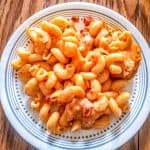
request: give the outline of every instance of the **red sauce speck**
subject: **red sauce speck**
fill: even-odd
[[[84,17],[84,21],[83,19],[85,26],[88,26],[93,20],[94,19],[90,16],[88,16]]]
[[[79,20],[79,16],[72,16],[71,19],[73,22],[78,22]]]

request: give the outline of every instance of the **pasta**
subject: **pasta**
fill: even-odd
[[[95,79],[91,81],[91,88],[88,92],[87,90],[87,95],[86,95],[88,99],[92,101],[93,100],[97,99],[98,97],[99,91],[100,93],[102,88],[101,85],[98,80]]]
[[[38,101],[34,101],[34,99],[31,103],[31,108],[34,110],[39,110],[40,108],[40,102]]]
[[[48,77],[48,73],[45,69],[41,68],[37,71],[36,76],[36,78],[39,82],[42,81],[46,80]]]
[[[96,78],[96,74],[91,72],[81,72],[82,77],[86,80],[92,80]]]
[[[107,36],[109,33],[107,29],[103,28],[101,30],[97,35],[94,41],[94,44],[96,47],[99,46],[100,40],[101,38]]]
[[[102,83],[103,83],[109,79],[109,74],[110,74],[108,70],[104,69],[103,72],[100,73],[98,77],[99,82]]]
[[[26,29],[27,34],[33,43],[34,45],[40,47],[38,46],[45,48],[45,49],[49,49],[51,46],[51,39],[48,33],[44,31],[40,28],[36,27],[31,27]]]
[[[45,84],[46,88],[49,89],[53,88],[56,84],[57,80],[57,78],[54,72],[52,71],[51,70],[48,74],[48,78]]]
[[[83,88],[84,90],[85,86],[85,85],[83,77],[81,74],[75,74],[73,78],[73,80],[75,84],[76,85],[77,85]]]
[[[126,92],[123,92],[119,94],[119,95],[116,99],[117,104],[120,106],[121,106],[127,103],[130,97],[130,93]]]
[[[83,98],[85,94],[84,90],[79,86],[68,86],[70,87],[66,87],[64,90],[60,90],[57,94],[55,93],[52,94],[50,98],[52,101],[57,101],[59,103],[69,103],[75,95],[77,97]]]
[[[61,82],[58,81],[55,83],[55,87],[54,85],[55,90],[58,90],[63,89],[63,84],[62,86]]]
[[[109,102],[107,97],[105,96],[103,96],[95,102],[93,103],[95,104],[93,104],[96,111],[101,112],[105,110],[106,110],[106,109],[108,105],[108,101]]]
[[[102,85],[102,92],[105,92],[110,90],[112,86],[111,87],[112,82],[111,79],[109,79],[105,81]]]
[[[42,61],[42,56],[39,54],[35,54],[37,53],[29,55],[28,60],[30,63],[34,63],[37,62]]]
[[[122,110],[121,109],[113,98],[110,98],[109,102],[109,106],[111,110],[115,116],[120,117],[122,113]]]
[[[67,40],[67,42],[71,42],[77,44],[78,46],[79,42],[78,39],[74,36],[66,36],[61,39],[66,42]]]
[[[37,97],[36,96],[39,91],[38,82],[36,79],[37,78],[32,78],[25,84],[24,88],[24,92],[28,95],[33,97]]]
[[[65,70],[64,67],[62,64],[58,63],[56,65],[55,64],[53,69],[57,77],[63,80],[69,79],[73,76],[75,69],[73,65],[71,64],[67,64]]]
[[[47,126],[48,130],[49,130],[54,133],[55,133],[59,132],[57,130],[58,122],[60,117],[60,113],[58,112],[53,112],[50,116],[47,122]]]
[[[77,131],[77,130],[81,129],[81,122],[77,120],[78,121],[73,122],[73,124],[71,130],[73,132]]]
[[[104,56],[99,56],[99,57],[96,64],[95,65],[91,70],[93,72],[97,74],[101,73],[104,69],[105,67],[105,60]]]
[[[76,55],[77,51],[77,45],[75,43],[66,41],[64,44],[64,49],[63,47],[62,51],[66,57],[72,57]]]
[[[59,40],[61,37],[62,36],[62,32],[60,28],[56,25],[47,21],[44,21],[40,23],[42,29],[47,32],[50,36],[57,40]]]
[[[66,18],[59,16],[57,17],[56,17],[50,20],[50,22],[51,22],[59,27],[63,30],[67,27],[69,23]]]
[[[18,57],[12,61],[11,65],[17,72],[19,77],[24,84],[24,92],[30,97],[30,107],[39,113],[40,120],[46,124],[48,131],[56,134],[64,132],[68,129],[70,129],[72,133],[81,129],[98,128],[96,129],[104,128],[111,123],[110,116],[120,117],[122,113],[130,111],[131,106],[129,102],[131,94],[125,90],[127,82],[136,72],[141,59],[141,55],[140,50],[129,31],[121,31],[112,27],[105,22],[100,20],[96,20],[91,17],[84,17],[83,19],[79,19],[79,17],[72,17],[70,21],[64,17],[58,16],[47,21],[47,20],[42,21],[38,27],[29,27],[25,30],[32,44],[30,49],[22,47],[17,48],[17,53]],[[81,22],[83,27],[84,28],[77,28]],[[80,23],[77,26],[76,23]]]
[[[64,33],[63,31],[63,36],[76,36],[76,31],[72,28],[65,28]]]
[[[46,71],[50,71],[52,69],[50,65],[48,63],[44,62],[37,62],[34,64],[41,68],[45,69]]]
[[[51,107],[48,103],[44,103],[40,110],[39,115],[40,119],[45,122],[47,121],[50,114],[49,114]]]
[[[124,88],[127,83],[127,81],[125,80],[116,80],[112,82],[111,86],[111,90],[114,91],[118,92]]]
[[[32,77],[30,73],[30,71],[31,65],[29,64],[25,64],[25,65],[21,67],[18,71],[18,75],[21,80],[22,81],[26,83],[29,79],[30,81],[31,76]]]
[[[17,70],[24,66],[24,65],[27,63],[20,58],[18,58],[14,60],[11,62],[12,67]]]
[[[108,116],[102,116],[98,121],[97,119],[95,123],[94,123],[93,127],[98,129],[107,127],[109,125],[110,121]]]
[[[61,51],[61,50],[57,48],[53,48],[52,47],[51,52],[57,60],[61,63],[66,64],[67,62],[67,58],[65,58],[65,57]]]
[[[112,64],[109,66],[109,70],[111,74],[121,74],[122,70],[120,66]]]
[[[93,36],[95,37],[101,29],[103,26],[104,25],[102,21],[96,21],[92,23],[91,22],[89,33]]]
[[[21,47],[20,46],[17,50],[17,53],[20,58],[25,61],[28,61],[28,57],[30,56],[31,52],[26,50],[25,48]]]
[[[52,89],[48,89],[46,88],[46,84],[43,80],[43,82],[40,82],[38,85],[39,88],[43,95],[47,96],[48,94],[52,93]]]

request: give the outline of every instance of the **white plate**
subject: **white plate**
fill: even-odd
[[[137,29],[126,19],[117,13],[111,10],[104,7],[92,4],[86,3],[66,3],[50,7],[45,9],[39,12],[32,16],[23,23],[16,31],[12,36],[6,46],[1,59],[1,67],[0,71],[1,79],[1,102],[4,110],[9,120],[12,125],[16,130],[24,139],[37,148],[45,150],[48,149],[52,150],[55,149],[88,149],[99,150],[97,149],[106,150],[115,149],[119,147],[131,138],[139,129],[142,125],[146,119],[148,115],[150,107],[149,96],[150,98],[150,80],[148,75],[150,74],[149,63],[150,54],[148,46],[145,41],[143,37]],[[100,18],[110,23],[111,24],[120,28],[123,30],[127,30],[131,31],[135,39],[138,43],[142,51],[142,61],[139,69],[136,75],[130,84],[129,89],[133,95],[130,99],[131,108],[131,112],[126,114],[125,113],[118,119],[113,119],[111,125],[104,129],[100,130],[83,130],[76,133],[71,133],[69,132],[62,135],[53,135],[48,133],[45,127],[38,118],[38,114],[31,110],[28,104],[28,97],[24,94],[22,90],[22,86],[15,71],[12,69],[10,64],[13,59],[16,58],[16,48],[24,44],[24,48],[28,46],[28,40],[25,34],[25,28],[28,26],[32,26],[37,25],[42,20],[51,18],[59,15],[67,17],[78,15],[81,16],[85,16],[90,15],[96,18]]]

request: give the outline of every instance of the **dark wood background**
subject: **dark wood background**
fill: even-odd
[[[29,17],[36,12],[44,8],[60,3],[68,2],[73,1],[80,1],[80,0],[0,0],[0,56],[2,53],[3,49],[5,46],[11,34],[15,31],[17,27]],[[139,30],[143,35],[149,44],[150,46],[150,0],[81,0],[82,1],[86,2],[95,3],[99,4],[114,10],[118,12],[130,20]],[[11,126],[9,122],[8,123],[0,104],[0,150],[35,150],[35,148],[34,148],[21,138],[17,133]],[[132,139],[122,146],[119,150],[150,150],[150,115],[149,117],[143,126],[140,130]]]

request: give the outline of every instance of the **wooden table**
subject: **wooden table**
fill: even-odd
[[[59,3],[69,2],[70,0],[0,0],[0,56],[11,34],[15,31],[18,26],[22,23],[29,17],[36,12],[42,9],[56,4]],[[139,30],[144,36],[148,43],[150,44],[150,0],[83,0],[84,2],[97,3],[97,4],[105,6],[114,10],[118,12],[130,20]],[[0,105],[0,150],[32,150],[36,149],[34,148],[21,138],[17,133],[11,126],[7,119],[6,118],[2,109]],[[150,150],[150,115],[149,117],[141,129],[132,139],[122,146],[119,150]],[[73,1],[80,1],[78,0],[71,0]]]

